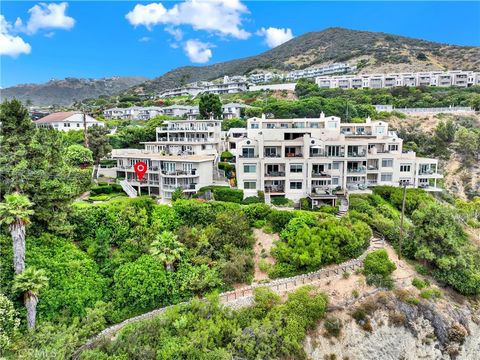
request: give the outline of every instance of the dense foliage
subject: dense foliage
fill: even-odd
[[[226,359],[236,358],[257,359],[271,359],[285,357],[293,357],[297,358],[305,356],[301,345],[307,330],[312,329],[323,316],[326,309],[327,301],[326,297],[313,287],[303,287],[290,294],[286,302],[282,304],[279,297],[268,289],[258,288],[255,293],[255,307],[234,311],[219,304],[218,299],[212,298],[208,301],[194,301],[188,305],[176,306],[160,316],[153,319],[130,325],[123,329],[113,342],[107,343],[84,353],[82,359],[127,358],[137,358],[140,353],[143,359]]]
[[[387,251],[384,249],[378,249],[367,254],[364,260],[364,264],[363,272],[366,277],[367,284],[373,284],[380,287],[384,287],[389,288],[393,287],[393,282],[390,276],[392,272],[396,269],[396,265],[389,259]]]
[[[272,253],[276,260],[271,276],[286,276],[301,272],[314,271],[327,264],[343,262],[348,259],[358,257],[365,249],[369,243],[372,233],[368,225],[364,222],[346,217],[340,220],[332,216],[313,213],[301,212],[288,222],[281,233],[281,241],[276,243]]]
[[[432,196],[420,189],[408,189],[407,194],[405,212],[407,218],[405,224],[405,234],[401,247],[401,252],[407,257],[418,261],[428,268],[433,276],[451,286],[461,293],[468,295],[480,294],[480,250],[470,242],[464,230],[458,221],[457,210],[450,206],[439,203]],[[402,203],[403,189],[391,187],[376,187],[373,195],[359,195],[351,196],[350,206],[351,210],[351,216],[364,220],[376,230],[384,234],[398,249],[399,243],[400,216],[399,212]]]

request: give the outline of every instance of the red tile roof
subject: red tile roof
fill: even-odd
[[[46,116],[36,121],[36,123],[46,123],[57,122],[61,122],[70,117],[73,115],[80,113],[78,112],[56,112],[58,113],[53,113]]]

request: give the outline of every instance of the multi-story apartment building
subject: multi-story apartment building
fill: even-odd
[[[137,120],[148,120],[153,118],[158,115],[164,115],[176,117],[180,117],[195,118],[199,114],[199,110],[198,106],[178,105],[173,105],[165,107],[158,107],[154,106],[146,107],[139,107],[135,106],[126,108],[114,108],[108,109],[103,112],[105,118],[108,119]]]
[[[309,78],[326,75],[340,73],[348,73],[356,71],[356,66],[352,66],[348,64],[344,63],[336,63],[328,65],[319,67],[313,67],[305,69],[292,71],[286,74],[285,80],[289,81],[296,80],[303,78]]]
[[[117,160],[116,177],[123,180],[122,186],[132,187],[142,194],[156,195],[168,200],[179,186],[187,195],[192,194],[202,187],[213,184],[214,176],[218,155],[222,148],[221,137],[221,120],[181,120],[179,121],[167,121],[160,127],[156,128],[156,141],[144,143],[145,150],[127,149],[114,150],[111,157]],[[139,161],[147,163],[148,169],[143,180],[138,182],[133,165]]]
[[[247,121],[247,135],[233,141],[237,158],[236,170],[238,187],[243,190],[246,197],[256,195],[258,191],[263,191],[271,196],[284,196],[295,201],[305,197],[311,198],[313,206],[323,203],[335,203],[336,197],[332,190],[362,191],[371,186],[380,185],[398,185],[407,182],[410,186],[427,188],[433,190],[437,189],[437,180],[442,177],[437,171],[438,160],[418,157],[414,152],[403,152],[402,139],[398,138],[395,132],[389,131],[388,124],[382,121],[371,121],[368,117],[365,123],[342,123],[338,117],[325,117],[322,112],[320,118],[300,119],[276,119],[252,118]]]
[[[154,106],[146,107],[142,107],[132,106],[134,107],[122,108],[113,108],[107,109],[103,111],[104,117],[107,119],[112,119],[135,120],[148,120],[158,115],[163,114],[163,108]]]
[[[366,88],[380,88],[402,86],[429,86],[448,87],[452,86],[465,87],[476,85],[480,85],[480,73],[476,73],[471,71],[459,71],[449,71],[445,72],[439,71],[412,73],[377,74],[355,75],[331,76],[322,76],[316,78],[316,84],[321,88],[341,88],[345,89]]]

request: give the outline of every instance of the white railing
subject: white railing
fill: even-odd
[[[129,197],[133,198],[138,196],[138,193],[127,180],[120,180],[119,183],[122,187],[122,188]]]

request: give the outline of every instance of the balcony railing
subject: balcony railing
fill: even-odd
[[[272,193],[283,193],[284,191],[284,186],[269,185],[265,185],[265,192]]]
[[[274,154],[268,153],[270,154],[264,153],[264,157],[275,158],[280,158],[281,156],[281,154],[277,153],[278,154]]]
[[[195,190],[197,184],[195,183],[191,183],[193,184],[185,184],[169,185],[165,185],[164,183],[163,188],[165,190],[175,190],[178,188],[180,188],[184,190]]]
[[[188,171],[178,170],[172,171],[168,171],[162,170],[162,174],[169,176],[193,176],[198,175],[196,170]]]
[[[268,177],[281,177],[285,176],[285,172],[283,171],[269,171],[268,173],[267,171],[265,175]]]
[[[433,175],[437,174],[436,170],[426,169],[428,170],[419,170],[419,175]]]
[[[312,172],[312,177],[331,177],[331,175],[322,171],[318,172]]]
[[[365,173],[366,171],[366,169],[364,168],[347,168],[347,172],[352,173]]]
[[[165,137],[161,137],[163,138],[159,138],[158,141],[169,142],[180,142],[195,143],[212,142],[217,141],[213,138],[188,138],[174,137],[170,137],[169,139]]]
[[[240,153],[239,158],[257,158],[258,156],[259,155],[249,154],[241,154]]]
[[[303,154],[299,153],[285,153],[285,157],[303,157]]]
[[[366,156],[366,152],[364,151],[360,152],[350,152],[346,155],[349,157],[364,157]]]

